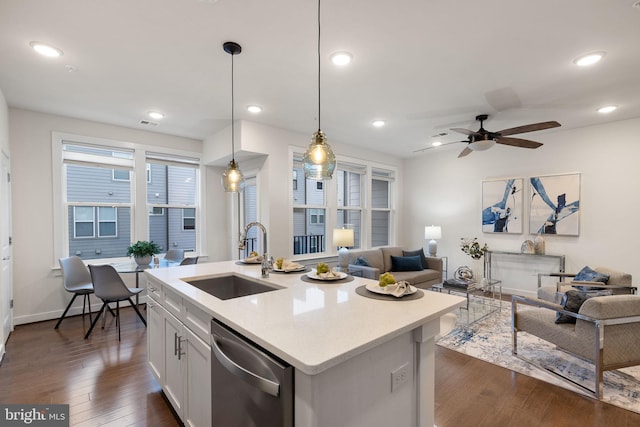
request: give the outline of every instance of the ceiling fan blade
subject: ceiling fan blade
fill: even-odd
[[[496,143],[501,144],[513,146],[517,147],[534,149],[539,147],[544,144],[538,142],[519,138],[507,137],[498,137],[495,139]]]
[[[472,151],[467,145],[458,156],[458,158],[460,158],[466,156],[472,152]]]
[[[478,134],[477,133],[477,132],[462,128],[451,128],[450,130],[460,133],[470,136]]]
[[[495,132],[503,136],[529,132],[547,129],[553,128],[561,126],[557,121],[549,121],[547,122],[543,122],[532,124],[520,126],[502,130],[497,132]]]

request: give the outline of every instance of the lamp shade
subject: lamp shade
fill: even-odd
[[[439,226],[435,226],[431,225],[433,226],[426,226],[425,229],[425,239],[433,240],[437,239],[441,239],[442,237],[441,227]]]
[[[350,247],[354,245],[354,229],[333,229],[333,242],[334,246],[341,247]]]

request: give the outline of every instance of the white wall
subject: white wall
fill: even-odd
[[[14,312],[15,324],[23,323],[59,317],[71,296],[64,291],[59,273],[54,270],[58,265],[52,265],[53,253],[53,228],[57,226],[53,222],[51,132],[55,131],[93,137],[103,138],[198,152],[202,151],[201,141],[132,129],[12,108],[9,112],[10,134],[12,161],[13,226]]]
[[[631,273],[637,282],[640,278],[640,266],[637,262],[638,250],[637,213],[640,209],[640,170],[637,166],[640,155],[640,118],[602,125],[530,135],[532,139],[545,143],[540,149],[530,150],[497,145],[485,152],[475,152],[459,160],[457,156],[464,146],[460,144],[445,150],[432,150],[405,162],[404,177],[407,184],[402,212],[404,232],[412,246],[425,246],[423,226],[433,224],[442,226],[443,238],[438,241],[438,255],[448,256],[450,275],[460,265],[470,265],[471,259],[459,250],[460,237],[477,237],[488,244],[490,249],[519,252],[522,241],[535,238],[528,233],[528,218],[524,218],[524,235],[483,234],[481,230],[481,202],[482,180],[503,177],[524,177],[577,172],[581,174],[580,236],[576,237],[545,236],[547,254],[565,254],[568,272],[575,272],[587,264],[592,267],[605,266]],[[525,268],[518,257],[511,261],[503,259],[503,273],[505,281],[506,290],[522,294],[532,294],[536,287],[535,268]],[[519,267],[523,267],[520,275],[514,273]],[[525,192],[525,213],[528,206]]]
[[[236,149],[246,153],[268,154],[261,167],[258,177],[258,219],[268,229],[268,250],[273,257],[284,256],[290,252],[292,229],[292,213],[288,208],[292,196],[289,192],[292,171],[289,162],[289,147],[296,147],[300,152],[304,152],[311,140],[311,135],[315,129],[311,130],[308,135],[293,132],[252,122],[241,121],[236,124]],[[399,167],[403,162],[398,158],[336,141],[328,134],[328,141],[337,157],[342,156],[365,160],[383,165]],[[203,151],[205,162],[215,162],[225,155],[230,155],[230,127],[222,132],[204,140]],[[398,204],[402,205],[402,174],[397,178]],[[233,235],[229,236],[231,242],[237,234],[237,230],[228,230]],[[239,161],[240,168],[244,174],[246,162]],[[226,144],[227,150],[219,147]],[[402,235],[396,239],[401,243]],[[403,216],[400,208],[399,215]]]
[[[5,334],[3,325],[5,317],[10,318],[10,313],[4,308],[9,306],[8,299],[11,299],[12,293],[12,280],[11,269],[3,270],[10,274],[0,274],[0,361],[5,353],[5,343],[8,338]],[[5,156],[9,158],[9,170],[11,157],[9,141],[8,108],[3,92],[0,89],[0,156]],[[0,241],[5,243],[12,233],[10,229],[11,223],[10,218],[4,213],[5,209],[0,209]],[[12,260],[2,260],[3,268],[10,264]],[[0,199],[4,202],[6,194],[1,194]],[[9,233],[9,236],[6,235],[6,229]],[[0,257],[5,257],[4,252]],[[3,190],[5,186],[0,186]],[[6,178],[0,177],[1,180]]]

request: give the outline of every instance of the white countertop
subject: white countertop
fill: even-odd
[[[352,282],[339,284],[330,282],[307,283],[301,280],[301,273],[284,274],[271,272],[269,278],[261,279],[260,265],[238,265],[235,260],[167,268],[145,270],[145,274],[153,276],[216,318],[306,374],[315,375],[352,357],[441,316],[467,303],[465,299],[447,294],[422,290],[426,294],[420,299],[404,301],[386,301],[370,299],[356,294],[355,289],[363,284],[376,282],[356,276]],[[181,280],[205,276],[222,275],[232,273],[266,282],[284,288],[274,291],[222,301]]]

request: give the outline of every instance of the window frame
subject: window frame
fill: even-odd
[[[131,204],[111,203],[78,203],[78,205],[120,207],[130,207],[131,221],[131,241],[148,240],[149,230],[149,214],[146,197],[146,186],[150,178],[146,165],[147,153],[159,153],[169,159],[178,159],[189,158],[195,162],[197,184],[195,205],[197,209],[196,218],[196,242],[197,252],[202,256],[206,256],[206,232],[203,220],[206,216],[205,207],[201,201],[206,191],[206,183],[202,176],[202,168],[201,153],[132,142],[115,140],[53,131],[51,139],[52,147],[53,227],[54,252],[51,261],[54,269],[58,267],[57,259],[69,256],[69,247],[70,227],[68,203],[66,199],[66,177],[64,171],[64,159],[63,144],[91,146],[101,149],[129,150],[133,153],[133,160],[112,158],[110,167],[99,161],[101,167],[124,169],[131,169]],[[98,258],[105,261],[116,262],[126,260],[126,256],[112,258]],[[81,153],[75,153],[77,158],[82,158]]]
[[[349,172],[357,172],[360,176],[360,206],[349,206],[339,205],[337,196],[338,186],[335,176],[329,181],[322,181],[325,194],[325,201],[323,206],[294,203],[294,191],[293,180],[290,181],[288,204],[289,204],[289,227],[290,233],[288,245],[290,255],[295,259],[303,259],[318,258],[336,255],[337,250],[332,241],[332,229],[337,228],[338,210],[349,211],[360,211],[361,233],[359,244],[359,249],[372,249],[372,212],[382,210],[389,213],[388,224],[389,228],[388,245],[394,245],[398,234],[398,228],[396,211],[397,199],[397,187],[398,167],[391,165],[372,161],[337,155],[337,163],[336,170],[343,170]],[[321,208],[325,209],[325,252],[311,253],[294,255],[293,241],[294,233],[294,210],[299,209],[314,209]],[[382,178],[389,182],[388,193],[388,206],[384,208],[372,208],[371,204],[372,196],[372,182],[373,178],[378,179]],[[294,170],[295,165],[304,152],[301,147],[289,146],[289,164],[290,170]],[[298,176],[298,180],[306,183],[306,178]]]

